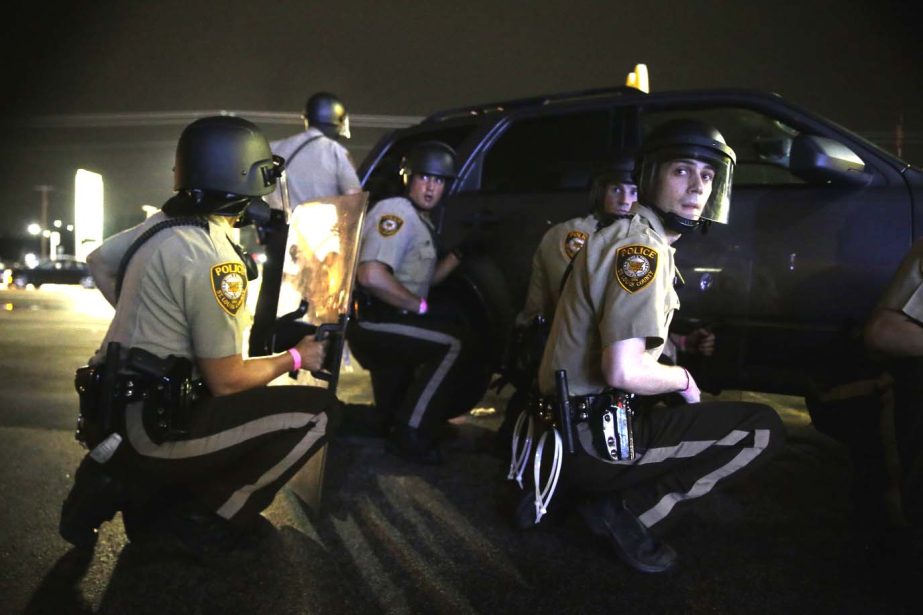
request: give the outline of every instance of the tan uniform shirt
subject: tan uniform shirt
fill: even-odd
[[[919,239],[912,247],[903,260],[890,284],[879,302],[879,307],[897,310],[918,321],[923,323],[923,239]]]
[[[244,328],[250,324],[250,315],[246,306],[247,276],[244,265],[227,236],[232,229],[228,224],[210,222],[208,231],[198,227],[180,226],[164,229],[154,235],[134,254],[126,271],[116,312],[102,345],[93,360],[95,364],[103,359],[108,342],[120,342],[124,348],[139,347],[163,358],[171,354],[188,358],[219,358],[242,353]],[[139,225],[109,238],[98,248],[100,257],[108,263],[117,263],[136,237],[152,225],[164,219],[163,213],[158,213]]]
[[[554,310],[559,298],[561,281],[569,264],[584,245],[587,239],[597,229],[598,219],[592,214],[585,217],[571,219],[553,226],[546,232],[533,256],[531,277],[524,308],[517,318],[517,323],[525,324],[533,320],[538,314],[550,320],[554,314]]]
[[[395,278],[410,292],[421,297],[427,297],[437,263],[437,253],[432,222],[427,218],[423,218],[408,198],[396,197],[378,202],[367,216],[362,232],[359,262],[378,261],[390,267]]]
[[[356,191],[360,190],[360,183],[348,152],[340,143],[323,135],[319,129],[311,127],[307,130],[282,140],[270,142],[273,153],[285,158],[286,174],[291,207],[323,197],[342,195],[351,190]],[[282,208],[278,190],[266,198],[274,208]],[[313,140],[299,149],[309,138]]]
[[[648,352],[655,359],[660,357],[674,310],[679,309],[679,300],[673,287],[675,273],[674,250],[669,244],[659,218],[646,207],[639,205],[631,219],[619,219],[609,226],[592,234],[575,260],[573,269],[559,301],[539,372],[539,388],[544,395],[554,392],[554,373],[561,369],[566,370],[571,395],[597,394],[608,386],[601,368],[602,349],[618,341],[634,338],[645,338]]]

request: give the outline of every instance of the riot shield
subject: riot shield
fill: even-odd
[[[315,379],[327,381],[327,389],[336,394],[358,254],[359,239],[369,194],[364,192],[356,195],[329,197],[297,205],[288,217],[285,210],[272,209],[270,218],[256,229],[267,252],[250,339],[250,356],[256,356],[279,352],[292,347],[307,334],[329,341],[325,363],[321,370],[311,374]],[[289,487],[303,503],[310,517],[319,516],[325,471],[327,447],[326,443],[290,480]]]
[[[327,381],[329,389],[335,393],[344,344],[345,329],[349,314],[360,234],[369,194],[364,192],[359,194],[329,197],[299,204],[291,211],[286,224],[283,216],[274,216],[270,224],[260,230],[267,254],[256,312],[250,339],[250,356],[258,356],[282,351],[295,345],[304,335],[313,334],[330,342],[324,367],[312,375],[317,379]]]

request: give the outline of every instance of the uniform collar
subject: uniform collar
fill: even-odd
[[[645,220],[657,234],[666,240],[667,238],[667,233],[659,216],[649,207],[639,202],[635,204],[635,216],[639,216]]]

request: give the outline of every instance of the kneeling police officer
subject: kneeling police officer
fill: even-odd
[[[283,159],[272,155],[268,142],[254,124],[236,117],[207,117],[187,125],[178,142],[174,172],[175,194],[158,212],[143,223],[107,239],[88,259],[96,284],[116,310],[102,346],[76,378],[82,406],[78,436],[91,449],[76,471],[75,483],[62,508],[59,533],[79,548],[95,545],[98,527],[121,509],[129,538],[134,540],[152,529],[170,532],[195,553],[231,547],[252,528],[280,488],[325,442],[328,415],[336,401],[326,390],[302,386],[264,386],[277,377],[297,369],[321,369],[326,343],[305,336],[290,352],[245,360],[242,355],[244,329],[251,322],[246,303],[249,280],[257,275],[249,259],[228,237],[235,225],[246,221],[251,208],[269,208],[261,199],[274,190],[284,171]]]
[[[638,169],[639,200],[631,217],[620,219],[590,235],[576,259],[558,304],[538,376],[543,408],[557,407],[559,425],[574,453],[561,460],[559,499],[572,499],[591,531],[608,539],[623,562],[642,572],[660,572],[672,568],[677,554],[654,534],[692,499],[709,494],[714,486],[764,463],[784,442],[784,427],[775,412],[766,405],[740,402],[702,402],[696,381],[685,368],[658,362],[678,300],[673,284],[677,274],[672,244],[706,220],[726,223],[735,154],[715,128],[695,120],[673,120],[656,127],[643,144]],[[685,404],[650,407],[631,415],[632,396],[647,396],[678,392]],[[517,509],[517,524],[535,523],[545,511],[544,489],[536,488],[535,511],[526,497]]]
[[[357,320],[351,323],[348,335],[350,348],[361,364],[370,371],[378,420],[387,428],[392,424],[388,450],[410,461],[426,464],[438,464],[443,460],[437,442],[438,431],[445,420],[468,411],[478,400],[481,388],[465,385],[479,371],[473,365],[471,333],[438,305],[428,305],[430,288],[442,281],[461,263],[459,252],[450,252],[441,256],[430,212],[439,204],[447,184],[455,175],[455,152],[447,145],[436,140],[414,145],[403,160],[401,169],[406,195],[379,201],[367,216],[362,233],[357,274],[360,307]]]

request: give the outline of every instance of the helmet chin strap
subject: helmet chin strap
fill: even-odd
[[[657,207],[652,208],[660,218],[666,229],[681,235],[697,229],[700,225],[702,219],[696,220],[692,220],[678,215],[673,212],[665,212]]]

